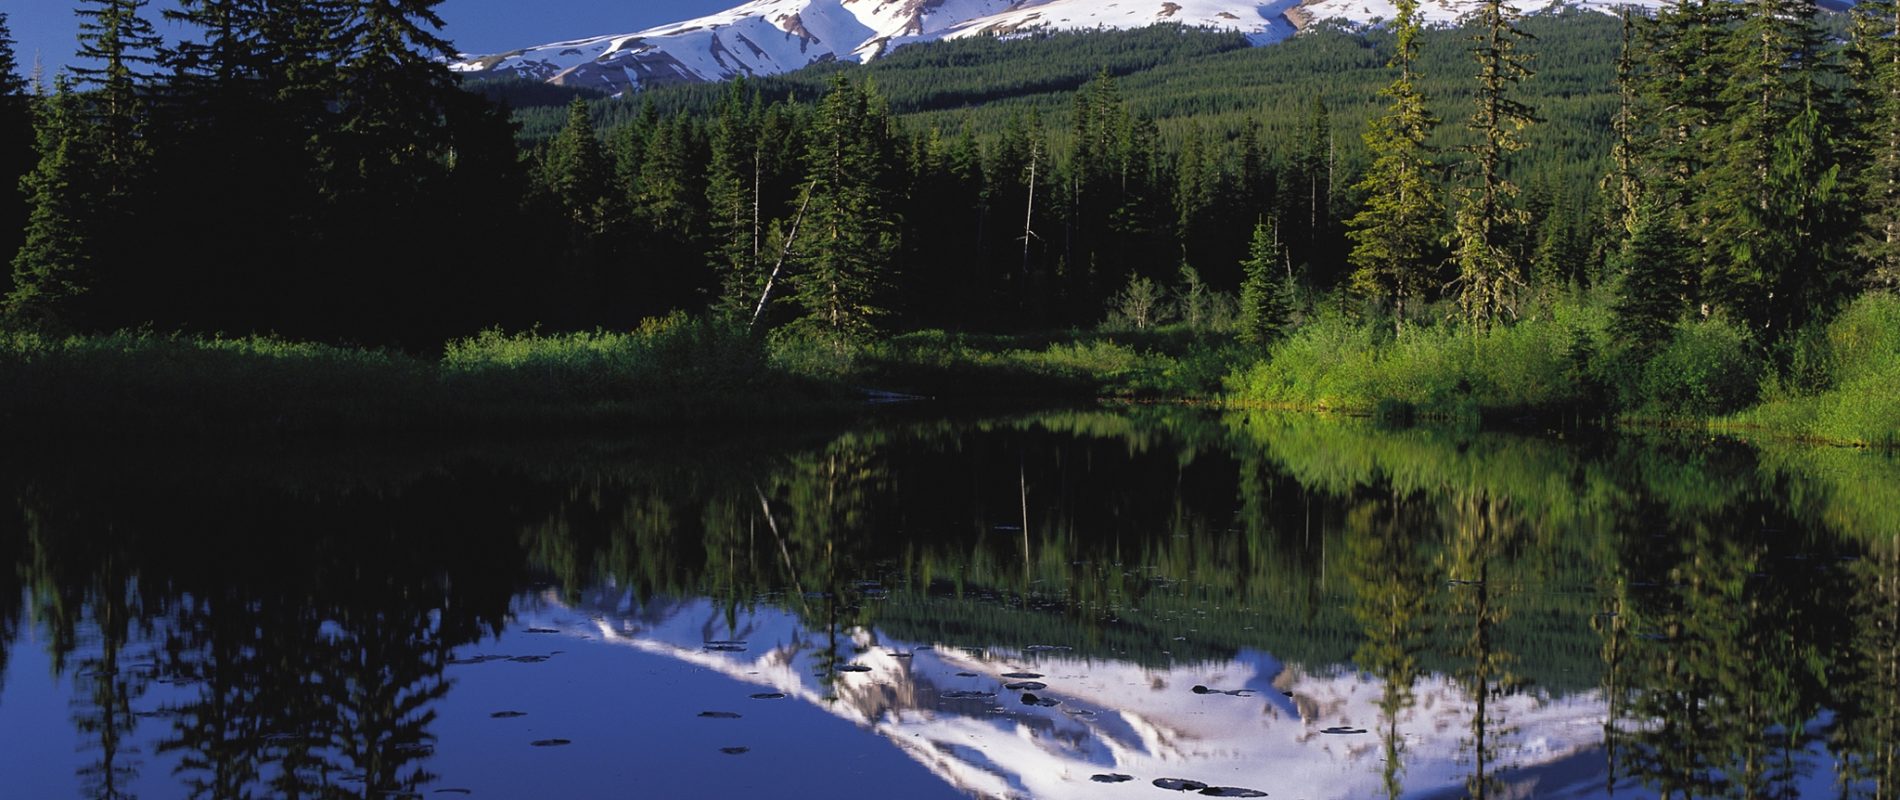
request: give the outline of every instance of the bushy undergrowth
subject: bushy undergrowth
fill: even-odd
[[[1746,329],[1720,319],[1689,321],[1676,326],[1672,338],[1641,365],[1640,378],[1634,383],[1634,392],[1625,394],[1624,403],[1629,408],[1654,417],[1700,417],[1734,412],[1756,401],[1764,366]]]
[[[1140,331],[1118,330],[1017,335],[962,334],[931,330],[902,335],[872,346],[863,354],[857,379],[863,383],[937,397],[1032,397],[1089,399],[1101,397],[1190,399],[1214,397],[1222,377],[1243,360],[1243,353],[1223,337],[1205,336],[1185,326],[1174,325]]]
[[[1601,358],[1608,340],[1608,315],[1597,307],[1576,303],[1559,305],[1540,317],[1481,331],[1453,324],[1414,325],[1397,334],[1383,327],[1327,313],[1275,345],[1267,358],[1234,373],[1226,382],[1230,400],[1244,404],[1326,409],[1366,414],[1395,403],[1432,415],[1465,416],[1487,409],[1567,408],[1599,402]]]
[[[0,430],[8,435],[161,433],[250,434],[435,431],[490,427],[513,429],[579,428],[688,420],[720,420],[830,413],[850,402],[843,390],[771,367],[763,346],[735,331],[678,316],[649,322],[636,331],[547,335],[492,332],[450,343],[439,361],[389,351],[288,342],[268,337],[198,338],[133,332],[73,338],[14,332],[0,337]]]
[[[1762,405],[1727,418],[1730,424],[1776,430],[1811,439],[1858,445],[1900,446],[1900,297],[1887,293],[1873,293],[1858,299],[1820,332],[1803,337],[1787,368],[1766,378]]]

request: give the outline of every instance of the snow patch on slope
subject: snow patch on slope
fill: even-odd
[[[903,44],[978,36],[1013,36],[1039,32],[1136,29],[1163,23],[1242,32],[1257,46],[1285,40],[1310,23],[1329,19],[1362,26],[1388,21],[1397,13],[1392,0],[992,0],[755,0],[722,12],[635,32],[558,42],[499,54],[465,55],[450,65],[455,72],[512,75],[563,85],[589,86],[618,93],[672,83],[713,82],[739,77],[778,74],[830,60],[869,61]],[[1658,8],[1666,0],[1547,0],[1540,6],[1534,0],[1521,10],[1533,13],[1566,8],[1586,8],[1612,12],[1623,7]],[[1477,8],[1479,0],[1422,0],[1419,13],[1427,25],[1451,24]]]

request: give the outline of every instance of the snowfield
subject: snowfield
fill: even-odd
[[[498,54],[465,54],[450,67],[458,72],[521,76],[562,85],[588,86],[618,93],[673,83],[717,82],[737,77],[779,74],[829,60],[869,61],[903,44],[978,36],[1003,36],[1033,32],[1139,28],[1162,23],[1238,31],[1259,45],[1282,41],[1312,22],[1334,20],[1368,26],[1392,19],[1396,9],[1391,0],[1039,0],[756,0],[723,12],[635,32],[552,43]],[[1478,0],[1422,0],[1421,15],[1427,24],[1451,24],[1474,8]],[[1558,0],[1547,5],[1522,7],[1528,13],[1575,7],[1612,12],[1624,6],[1656,8],[1662,0]]]

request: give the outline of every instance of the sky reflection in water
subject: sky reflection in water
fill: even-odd
[[[777,447],[634,447],[394,457],[343,473],[321,460],[229,475],[87,475],[125,488],[103,499],[77,470],[3,475],[22,512],[0,524],[0,560],[15,565],[0,601],[0,768],[19,797],[460,796],[827,796],[868,787],[902,797],[1160,797],[1156,779],[1297,797],[1889,797],[1895,791],[1897,578],[1894,461],[1871,454],[1620,440],[1574,445],[1492,434],[1373,430],[1349,422],[1140,411],[962,423],[888,424]]]

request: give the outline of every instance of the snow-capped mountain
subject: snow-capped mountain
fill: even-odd
[[[1455,682],[1442,675],[1427,676],[1412,687],[1416,703],[1399,713],[1394,731],[1380,709],[1384,685],[1346,668],[1290,665],[1264,652],[1241,651],[1232,660],[1159,666],[1077,657],[1061,645],[968,649],[958,643],[901,641],[861,627],[833,633],[812,627],[791,612],[766,606],[729,616],[724,605],[704,599],[635,601],[631,593],[602,589],[569,606],[551,592],[517,614],[536,629],[673,658],[843,718],[882,738],[965,794],[986,798],[1089,798],[1156,795],[1152,780],[1171,777],[1289,797],[1381,797],[1386,759],[1381,734],[1394,733],[1402,740],[1403,763],[1396,766],[1408,797],[1452,797],[1471,771],[1467,738],[1478,707]],[[1518,694],[1491,700],[1492,769],[1501,769],[1507,797],[1580,798],[1600,787],[1601,741],[1609,710],[1599,692],[1566,695]],[[840,669],[820,656],[839,643],[854,656]],[[1117,775],[1136,779],[1120,785],[1101,782]],[[1230,790],[1225,796],[1260,796]]]
[[[1312,22],[1335,19],[1362,25],[1389,19],[1395,14],[1392,0],[972,0],[754,0],[726,11],[636,32],[565,41],[491,55],[466,55],[450,66],[458,72],[519,75],[558,84],[596,87],[617,93],[665,84],[720,81],[736,77],[778,74],[828,60],[868,61],[904,44],[984,35],[999,36],[1045,31],[1131,29],[1162,23],[1240,31],[1258,45],[1281,41]],[[1424,0],[1420,13],[1430,23],[1450,23],[1475,6],[1478,0]],[[1629,5],[1656,7],[1663,0],[1553,0],[1548,7],[1588,7],[1606,10]]]

